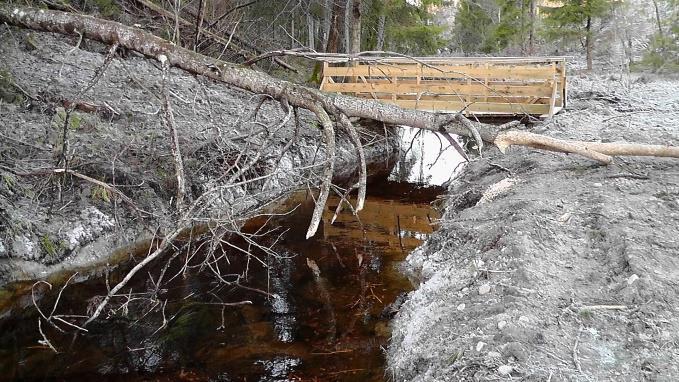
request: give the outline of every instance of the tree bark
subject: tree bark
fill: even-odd
[[[593,52],[593,38],[591,28],[592,30],[592,20],[591,16],[587,16],[586,31],[585,40],[586,50],[586,54],[587,70],[590,71],[593,69],[593,56],[592,58]]]
[[[533,55],[535,51],[534,46],[534,41],[536,17],[536,0],[530,0],[530,27],[529,31],[528,54]]]
[[[330,23],[328,35],[328,40],[325,48],[325,52],[330,53],[339,53],[339,49],[340,33],[341,22],[344,8],[342,4],[342,0],[330,0],[332,3],[332,7],[330,17]]]
[[[351,30],[352,16],[352,5],[354,0],[345,0],[345,4],[343,22],[343,33],[344,39],[343,53],[350,53],[351,47],[351,34],[352,28]]]
[[[377,51],[382,51],[384,48],[385,36],[386,16],[385,14],[381,14],[378,21],[377,39],[376,48]]]
[[[310,12],[307,12],[306,18],[307,22],[307,44],[309,49],[311,50],[315,50],[315,40],[314,33],[315,29],[314,24],[314,20]]]
[[[347,52],[351,53],[359,53],[361,50],[361,29],[362,19],[361,0],[353,0],[352,9],[352,18],[351,41],[351,45]]]
[[[321,43],[320,41],[321,47],[318,49],[321,51],[325,51],[328,41],[332,20],[333,0],[324,0],[323,13],[323,18],[321,26]]]
[[[175,175],[177,182],[176,202],[175,203],[177,211],[183,212],[185,205],[184,201],[186,193],[186,179],[176,125],[169,95],[167,88],[167,84],[169,75],[169,64],[164,55],[160,55],[159,60],[161,63],[163,72],[162,77],[162,121],[170,136],[170,144],[175,170]]]

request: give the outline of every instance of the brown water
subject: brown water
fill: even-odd
[[[275,232],[257,240],[270,244],[285,231],[274,248],[277,255],[267,254],[250,246],[242,239],[230,239],[231,244],[251,251],[252,257],[235,250],[219,250],[219,259],[209,265],[221,268],[225,280],[242,285],[220,283],[208,269],[197,267],[180,272],[190,248],[188,243],[179,243],[180,251],[167,270],[165,281],[178,274],[172,281],[162,286],[152,301],[149,294],[133,294],[153,289],[163,264],[155,264],[132,281],[132,294],[118,297],[111,306],[117,308],[114,318],[88,325],[88,333],[60,332],[43,322],[42,329],[59,354],[39,342],[42,338],[38,330],[38,314],[30,301],[30,283],[18,284],[4,294],[14,294],[15,309],[9,316],[0,319],[0,380],[59,380],[263,381],[385,381],[383,349],[389,337],[390,305],[405,291],[412,289],[411,283],[398,271],[399,263],[434,230],[431,223],[438,215],[428,204],[444,190],[387,181],[369,186],[370,194],[359,221],[348,211],[343,212],[332,226],[328,223],[339,199],[330,199],[319,233],[310,240],[303,239],[314,204],[306,193],[295,194],[282,209],[287,211],[298,205],[293,212],[269,221],[266,229],[277,228]],[[87,314],[88,298],[106,293],[105,277],[83,278],[68,286],[54,314]],[[34,289],[39,304],[48,315],[59,288],[39,285]],[[120,279],[128,265],[110,271],[109,277],[111,286]],[[246,225],[248,232],[256,232],[266,219],[255,219]],[[315,262],[321,275],[314,275],[311,268]]]

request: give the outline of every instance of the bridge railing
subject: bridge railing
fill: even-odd
[[[323,67],[321,90],[375,99],[408,108],[431,111],[458,112],[479,115],[525,115],[552,116],[567,105],[566,57],[511,58],[417,58],[382,57],[378,59],[350,61],[346,60],[324,60]]]

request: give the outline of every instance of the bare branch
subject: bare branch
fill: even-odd
[[[316,201],[316,205],[313,212],[312,217],[306,236],[307,239],[313,236],[316,232],[320,223],[327,200],[334,171],[335,151],[335,135],[333,125],[329,116],[323,107],[317,103],[311,110],[315,113],[321,124],[325,138],[326,148],[326,155],[328,163],[323,174],[323,182],[321,186],[319,197]]]
[[[349,119],[345,114],[340,113],[338,116],[340,122],[348,133],[350,138],[356,149],[359,162],[359,174],[358,191],[357,202],[355,212],[358,212],[362,210],[365,202],[367,185],[367,168],[365,154],[360,138],[355,128]]]
[[[169,96],[167,82],[169,75],[169,65],[167,59],[164,55],[160,55],[159,60],[163,66],[162,71],[162,106],[163,114],[161,119],[163,124],[170,134],[171,151],[174,162],[175,172],[177,183],[177,193],[176,206],[178,211],[182,211],[184,207],[184,202],[186,191],[186,179],[184,171],[183,161],[179,145],[177,130]]]

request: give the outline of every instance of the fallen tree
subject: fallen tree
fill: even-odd
[[[512,145],[520,145],[540,149],[581,155],[604,164],[612,163],[612,155],[637,155],[679,157],[679,147],[617,143],[599,143],[562,140],[528,132],[510,129],[516,124],[509,124],[500,128],[471,121],[460,114],[449,114],[410,110],[372,100],[360,99],[342,95],[324,93],[318,90],[274,78],[264,73],[211,58],[177,46],[152,34],[119,23],[71,13],[13,6],[4,3],[0,8],[0,22],[40,31],[79,36],[136,51],[150,58],[160,61],[164,67],[171,66],[258,94],[264,94],[280,102],[287,111],[288,106],[304,108],[314,113],[320,122],[327,150],[326,166],[318,200],[307,233],[307,238],[313,236],[318,228],[330,189],[334,166],[335,124],[346,130],[357,149],[360,162],[359,195],[355,210],[359,212],[365,198],[366,180],[365,156],[357,133],[349,118],[356,117],[371,119],[395,125],[404,125],[442,133],[448,138],[452,133],[476,139],[480,148],[484,142],[497,146],[503,152]],[[185,213],[177,221],[177,229],[165,236],[156,250],[140,263],[117,285],[113,288],[88,321],[96,319],[112,296],[122,288],[136,272],[161,254],[180,233],[191,224],[191,215],[205,209],[212,197],[208,191],[184,209]]]
[[[278,100],[286,99],[290,105],[314,111],[320,106],[333,117],[345,116],[371,119],[397,125],[404,125],[439,132],[443,131],[474,138],[476,130],[481,139],[502,149],[512,145],[520,145],[554,151],[579,154],[604,163],[611,163],[610,155],[625,155],[679,157],[679,148],[671,146],[613,143],[603,143],[561,140],[527,132],[506,130],[489,125],[470,121],[460,114],[440,113],[405,109],[376,101],[335,94],[325,93],[318,90],[272,77],[264,73],[214,59],[175,45],[161,38],[144,31],[115,22],[71,13],[13,6],[6,4],[0,6],[0,21],[34,30],[59,33],[67,35],[78,35],[110,45],[117,44],[122,47],[136,51],[150,58],[161,60],[167,59],[169,65],[256,93],[268,95]]]

